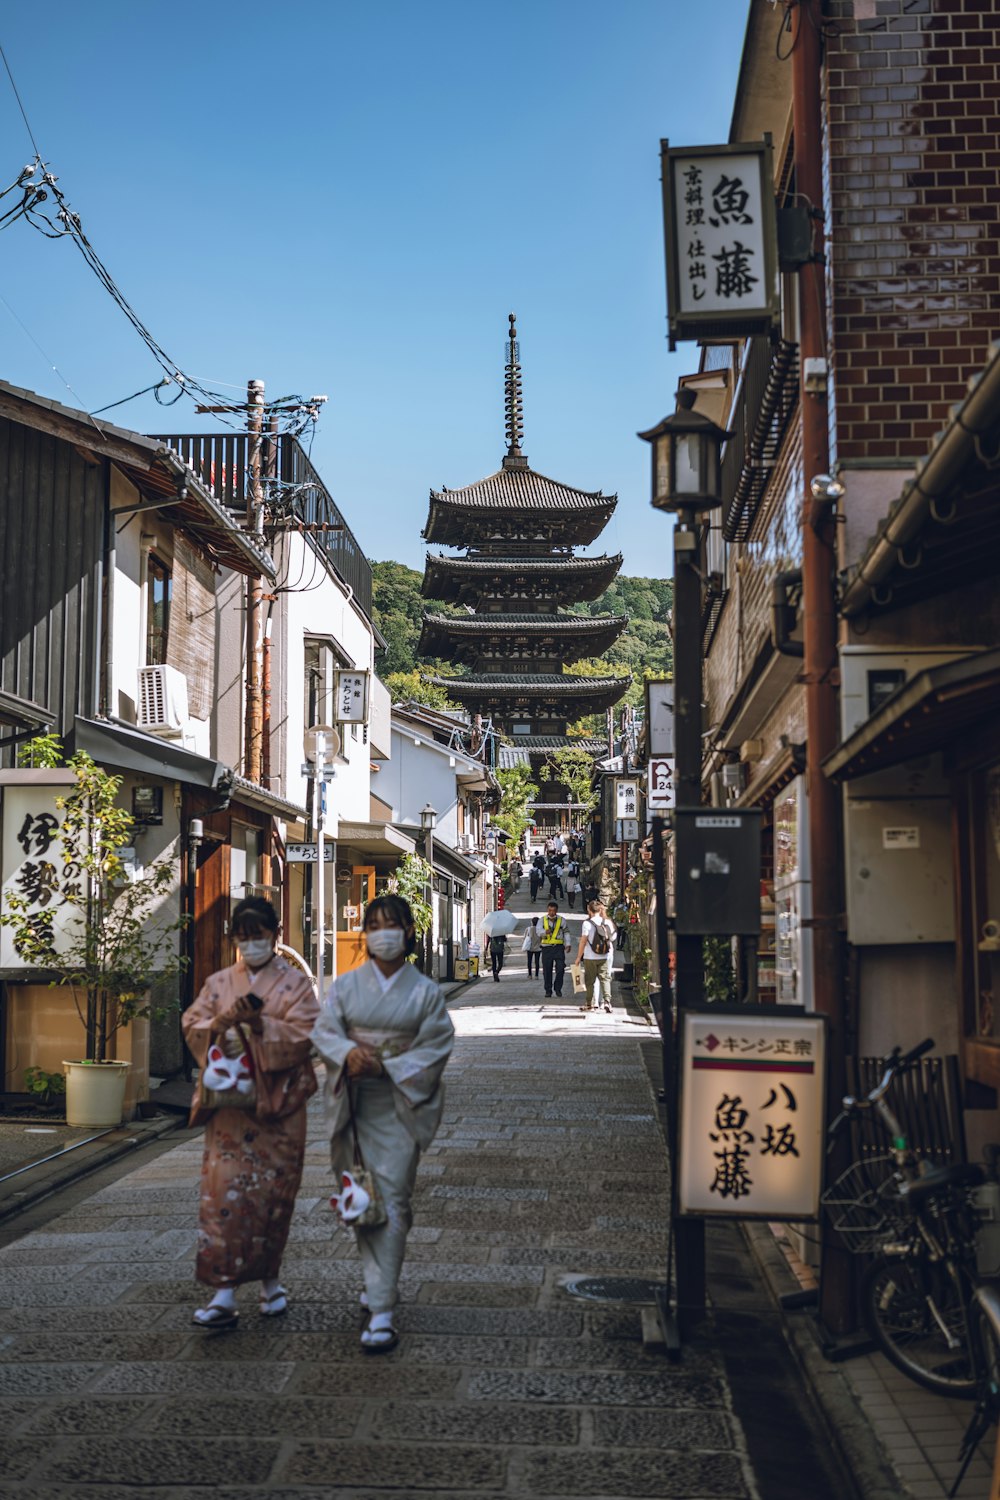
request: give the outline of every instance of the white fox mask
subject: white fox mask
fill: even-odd
[[[252,1062],[246,1052],[235,1058],[228,1058],[219,1046],[213,1045],[209,1049],[204,1070],[202,1074],[202,1082],[206,1088],[218,1092],[235,1091],[241,1094],[248,1094],[253,1087]]]
[[[342,1175],[342,1185],[340,1194],[331,1197],[331,1206],[338,1214],[343,1222],[348,1223],[360,1217],[371,1206],[372,1199],[370,1195],[355,1179],[351,1173],[345,1171]]]

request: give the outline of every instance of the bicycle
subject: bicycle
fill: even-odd
[[[823,1201],[844,1244],[852,1251],[874,1256],[863,1275],[859,1295],[864,1323],[877,1346],[898,1369],[926,1389],[948,1396],[970,1398],[977,1392],[977,1374],[971,1327],[973,1300],[979,1281],[976,1240],[983,1218],[972,1191],[996,1176],[998,1148],[991,1148],[989,1168],[966,1164],[936,1167],[916,1156],[885,1097],[894,1079],[912,1067],[935,1045],[929,1038],[903,1056],[898,1047],[890,1054],[881,1080],[864,1099],[845,1098],[843,1111],[831,1127],[833,1137],[847,1120],[873,1108],[889,1135],[889,1149],[885,1156],[851,1166],[824,1195]]]

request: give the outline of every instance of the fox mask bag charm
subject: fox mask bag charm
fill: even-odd
[[[234,1108],[253,1109],[256,1102],[253,1063],[248,1049],[243,1045],[235,1056],[229,1056],[223,1046],[213,1043],[209,1048],[201,1078],[202,1104],[208,1108]]]
[[[337,1213],[342,1224],[360,1228],[374,1228],[386,1223],[387,1214],[372,1175],[364,1166],[357,1131],[352,1093],[348,1083],[348,1101],[353,1141],[353,1166],[351,1170],[342,1172],[340,1192],[330,1197],[331,1206]]]

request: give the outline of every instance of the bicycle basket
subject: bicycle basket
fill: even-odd
[[[854,1254],[863,1255],[874,1253],[887,1241],[902,1233],[908,1220],[898,1201],[898,1186],[893,1158],[885,1153],[855,1162],[823,1193],[821,1201],[829,1216],[831,1224],[847,1250]]]

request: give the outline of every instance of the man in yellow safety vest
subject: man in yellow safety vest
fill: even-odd
[[[542,921],[541,947],[544,993],[546,997],[562,995],[568,937],[566,933],[564,918],[559,914],[556,901],[549,901],[546,915]]]

